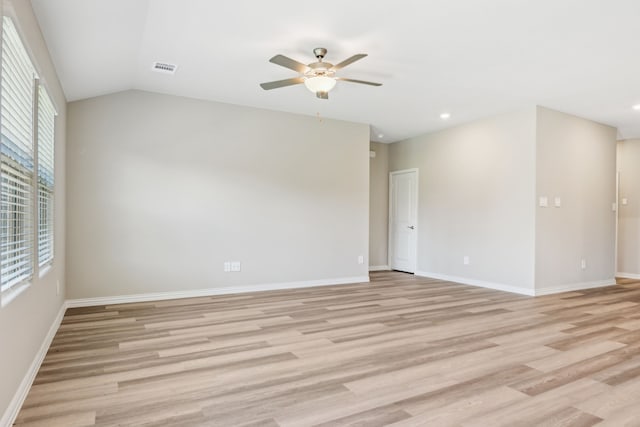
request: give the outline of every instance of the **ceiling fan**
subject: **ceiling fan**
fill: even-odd
[[[318,61],[307,65],[282,55],[277,55],[268,60],[273,63],[298,72],[300,76],[292,78],[259,84],[265,90],[269,90],[304,83],[306,87],[320,99],[328,99],[328,93],[336,84],[338,80],[347,82],[377,86],[381,86],[381,83],[377,83],[340,77],[335,77],[335,72],[367,56],[367,54],[356,54],[335,65],[322,61],[327,53],[327,49],[323,48],[315,48],[313,52]]]

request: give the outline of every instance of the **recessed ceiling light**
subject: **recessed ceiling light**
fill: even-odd
[[[632,108],[637,111],[640,111],[640,104],[636,104],[635,106],[634,104]]]
[[[444,120],[446,120],[450,118],[451,117],[450,113],[442,113],[441,115],[440,113],[440,118]]]
[[[378,135],[379,138],[383,138],[384,136],[384,134],[380,133]]]

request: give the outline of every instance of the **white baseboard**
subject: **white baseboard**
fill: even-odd
[[[567,292],[576,291],[594,288],[616,285],[615,278],[603,280],[587,282],[583,282],[571,284],[549,287],[544,287],[536,288],[535,293],[536,296],[553,294]]]
[[[198,297],[231,294],[264,291],[292,289],[333,285],[338,285],[369,282],[369,276],[357,276],[352,277],[318,280],[276,283],[203,289],[182,291],[162,292],[127,295],[74,299],[67,300],[67,307],[85,307],[101,305],[108,305],[126,303],[155,301],[160,300]]]
[[[390,270],[390,267],[387,265],[378,265],[376,266],[369,266],[369,271],[386,271]]]
[[[629,279],[633,279],[640,280],[640,274],[632,273],[618,272],[617,274],[616,272],[616,277]]]
[[[33,382],[44,359],[51,343],[63,319],[67,306],[66,300],[61,306],[58,313],[51,326],[40,348],[34,358],[20,385],[4,414],[0,420],[0,427],[9,427],[13,424],[27,396]]]
[[[615,278],[597,281],[575,283],[564,285],[548,287],[539,287],[534,290],[532,289],[521,288],[503,284],[483,281],[472,279],[452,276],[435,273],[416,271],[415,275],[464,284],[525,295],[532,296],[539,296],[574,291],[610,286],[615,285]],[[626,277],[620,275],[617,277]]]
[[[522,288],[509,285],[466,278],[446,275],[435,273],[419,271],[415,271],[414,275],[425,277],[469,285],[492,289],[530,296],[535,296],[535,293],[533,289]]]

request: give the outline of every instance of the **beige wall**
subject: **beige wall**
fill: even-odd
[[[3,305],[0,309],[0,426],[3,422],[2,415],[9,416],[6,411],[42,344],[63,303],[65,295],[65,145],[66,101],[29,1],[4,2],[4,12],[15,17],[16,23],[24,42],[28,45],[32,58],[38,70],[41,80],[46,86],[57,108],[55,152],[55,232],[54,262],[50,269],[36,274],[29,287],[19,294],[7,304],[6,294],[1,297]],[[56,284],[60,281],[60,294],[56,294]]]
[[[412,168],[419,168],[418,256],[416,273],[470,282],[486,282],[508,289],[532,292],[534,281],[533,266],[535,230],[535,221],[533,205],[535,182],[535,108],[478,121],[461,126],[391,144],[390,149],[390,171]],[[469,266],[462,263],[465,256],[470,258]]]
[[[536,207],[536,289],[553,288],[578,285],[586,286],[608,280],[612,282],[614,277],[615,237],[615,213],[611,206],[615,201],[616,129],[584,119],[544,108],[537,107],[537,142],[536,187],[537,197],[548,197],[550,207],[544,208]],[[561,207],[554,207],[555,197],[560,197]],[[586,260],[586,269],[581,268],[581,259]]]
[[[618,142],[619,164],[619,200],[618,247],[618,260],[617,271],[619,275],[634,278],[640,278],[640,140],[627,140]],[[622,202],[623,198],[628,200],[626,206]]]
[[[69,103],[67,172],[69,178],[68,221],[72,225],[67,236],[69,298],[111,296],[349,278],[366,278],[367,274],[369,185],[369,129],[366,125],[270,111],[137,91],[126,92]],[[241,273],[223,273],[224,261],[242,261]],[[360,254],[365,263],[357,264]]]
[[[384,143],[370,142],[370,150],[376,153],[375,158],[370,158],[370,185],[369,220],[369,266],[376,268],[382,268],[388,266],[388,260],[387,256],[388,248],[388,224],[389,170],[389,145]]]
[[[518,113],[503,115],[393,144],[390,148],[390,171],[411,168],[419,168],[418,274],[526,293],[546,293],[568,288],[582,288],[613,283],[615,248],[615,213],[611,207],[615,200],[616,130],[611,127],[537,106]],[[629,231],[621,241],[621,262],[637,262],[638,253],[628,237],[633,235],[634,221],[624,216],[634,212],[632,202],[621,215],[622,229]],[[628,165],[626,187],[640,181],[636,172]],[[547,197],[549,208],[538,207],[539,197]],[[463,256],[470,256],[470,265],[463,265]],[[630,153],[627,164],[637,164],[640,158],[631,160]],[[554,207],[556,197],[560,197],[560,207]],[[584,258],[587,267],[580,267]]]

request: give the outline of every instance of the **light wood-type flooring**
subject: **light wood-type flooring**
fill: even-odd
[[[68,310],[15,424],[22,426],[336,426],[484,426],[640,426],[640,281],[622,280],[618,286],[534,298],[417,277],[397,272],[372,273],[370,283],[83,308]]]

